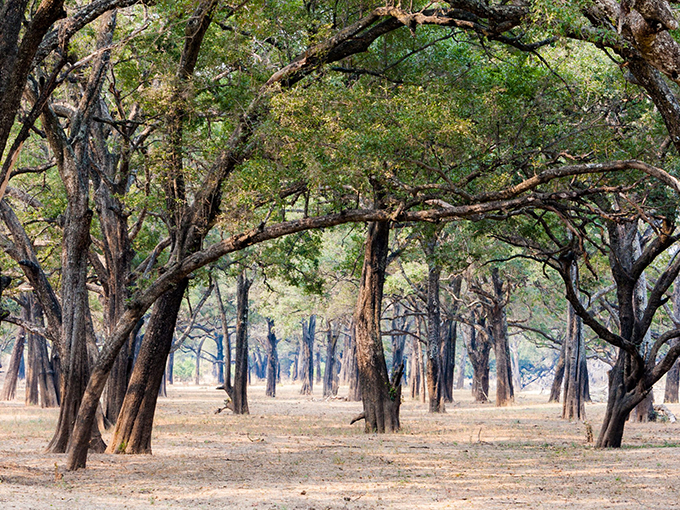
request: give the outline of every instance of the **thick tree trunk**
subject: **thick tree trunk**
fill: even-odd
[[[358,363],[366,432],[393,432],[400,429],[399,412],[401,400],[401,389],[400,380],[403,369],[398,371],[393,382],[389,380],[386,361],[384,355],[380,327],[382,308],[382,299],[386,268],[389,236],[389,222],[375,222],[369,224],[364,256],[364,261],[358,293],[356,309],[354,316]]]
[[[632,410],[644,399],[646,395],[636,390],[626,391],[626,367],[631,364],[630,355],[621,350],[618,356],[616,364],[609,372],[609,384],[608,401],[604,420],[596,443],[597,447],[604,448],[608,447],[617,448],[621,446],[625,424]]]
[[[300,347],[299,377],[302,383],[300,395],[311,395],[313,391],[313,376],[314,360],[313,356],[314,348],[314,341],[316,322],[316,316],[312,315],[308,322],[303,320],[302,327],[302,338]]]
[[[491,346],[488,336],[484,328],[479,333],[473,325],[463,329],[468,335],[468,340],[466,343],[469,359],[473,369],[472,388],[472,395],[476,402],[487,402],[489,393],[489,357]]]
[[[448,321],[446,325],[446,336],[442,345],[441,359],[442,373],[442,385],[443,401],[449,403],[453,402],[453,397],[454,375],[456,346],[457,328],[457,323],[453,321]]]
[[[267,339],[267,363],[266,396],[272,397],[276,397],[276,388],[278,365],[277,339],[274,330],[274,321],[271,319],[267,319],[268,332]]]
[[[117,421],[112,440],[107,450],[108,453],[151,454],[151,435],[156,404],[165,370],[167,359],[171,349],[177,318],[185,291],[188,285],[188,280],[184,279],[173,289],[161,297],[154,305],[132,373],[122,408]]]
[[[583,373],[583,362],[585,358],[585,350],[582,321],[575,313],[573,306],[569,303],[567,313],[567,333],[565,339],[564,392],[562,418],[570,420],[585,420],[585,382],[587,375]],[[578,267],[575,260],[571,264],[571,277],[574,288],[578,290]]]
[[[21,362],[23,358],[26,336],[24,328],[18,328],[14,346],[11,355],[3,387],[1,399],[7,401],[14,400],[16,394],[16,390]]]
[[[328,325],[326,352],[326,361],[323,382],[323,397],[329,397],[337,394],[337,385],[334,384],[335,378],[335,354],[338,337],[337,331],[333,331],[333,324],[329,320]]]
[[[514,392],[511,361],[509,347],[507,329],[506,304],[507,300],[505,294],[504,283],[501,279],[499,273],[498,268],[492,268],[492,281],[494,289],[494,300],[490,312],[491,330],[494,343],[494,349],[496,360],[496,373],[497,377],[496,398],[495,406],[505,406],[511,404],[514,400]]]

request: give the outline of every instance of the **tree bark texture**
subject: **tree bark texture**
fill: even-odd
[[[453,398],[454,376],[456,347],[457,327],[457,322],[448,320],[445,327],[446,334],[443,342],[441,348],[442,384],[442,394],[444,402],[453,403]]]
[[[429,402],[429,412],[434,413],[444,412],[444,406],[442,388],[441,359],[441,318],[439,293],[440,289],[440,279],[441,267],[431,258],[435,256],[433,247],[430,254],[426,251],[429,259],[428,264],[427,311],[427,343],[426,348],[427,358],[426,363],[428,396]]]
[[[171,349],[176,321],[188,283],[186,278],[170,292],[161,297],[155,304],[148,322],[139,352],[131,376],[121,411],[118,418],[112,440],[106,452],[112,453],[147,454],[151,453],[151,435],[156,404],[165,370],[167,359]]]
[[[467,337],[466,347],[469,359],[473,369],[472,388],[472,395],[476,402],[487,402],[489,393],[489,356],[491,348],[491,342],[482,321],[479,331],[475,326],[469,326],[463,329]],[[473,321],[475,320],[473,314]]]
[[[496,360],[496,373],[497,377],[496,396],[496,406],[505,406],[511,404],[514,400],[514,392],[511,361],[508,341],[506,309],[507,299],[506,295],[507,291],[500,276],[498,268],[492,268],[492,281],[494,292],[494,297],[490,310],[490,323],[494,345],[494,349]]]
[[[549,403],[560,401],[560,397],[565,369],[566,339],[563,339],[559,355],[555,369],[555,373],[550,392]]]
[[[564,373],[564,389],[562,419],[571,420],[585,420],[585,380],[587,373],[583,374],[583,362],[585,358],[585,346],[581,319],[577,316],[573,307],[569,303],[567,311],[567,333],[565,338]],[[575,259],[571,265],[571,276],[574,288],[578,289],[578,269]]]
[[[395,381],[389,381],[386,361],[384,355],[380,327],[382,308],[382,299],[386,268],[389,236],[389,222],[374,222],[369,224],[364,254],[364,261],[354,317],[358,364],[366,432],[376,432],[381,433],[397,431],[400,427],[399,416],[399,409],[401,401],[401,370],[395,376]]]
[[[26,336],[24,328],[18,328],[14,346],[11,355],[9,364],[7,370],[2,392],[2,400],[7,401],[14,400],[19,376],[19,371],[25,347]]]

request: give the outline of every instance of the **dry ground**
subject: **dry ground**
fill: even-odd
[[[347,425],[360,410],[360,403],[321,400],[317,390],[314,398],[298,396],[298,386],[281,386],[277,399],[264,398],[264,387],[255,385],[249,389],[251,415],[213,414],[224,396],[210,387],[169,387],[169,398],[159,400],[152,456],[90,455],[87,470],[64,472],[64,456],[43,453],[55,423],[57,411],[24,407],[20,402],[0,403],[0,509],[80,508],[247,508],[270,509],[466,508],[475,509],[518,508],[618,508],[680,508],[680,423],[627,424],[624,449],[600,451],[585,442],[585,424],[560,421],[560,405],[545,404],[546,395],[521,395],[513,407],[501,409],[472,403],[467,392],[456,392],[457,403],[441,416],[428,415],[424,404],[407,400],[402,407],[403,432],[392,435],[365,435],[361,424]],[[590,404],[586,411],[596,433],[604,410],[604,404]],[[669,407],[680,415],[680,406]]]

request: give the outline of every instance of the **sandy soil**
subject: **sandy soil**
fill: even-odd
[[[463,508],[467,509],[534,508],[608,508],[625,509],[680,508],[680,423],[627,424],[624,449],[598,451],[586,442],[585,424],[560,421],[560,405],[545,404],[546,395],[521,395],[514,406],[502,409],[472,403],[467,392],[457,392],[456,402],[441,416],[428,415],[424,404],[407,400],[402,407],[403,432],[392,435],[365,435],[361,424],[347,425],[360,408],[359,403],[298,396],[298,386],[281,386],[276,399],[264,398],[264,387],[255,385],[249,389],[251,415],[213,414],[224,396],[210,387],[170,387],[168,399],[160,399],[151,456],[90,455],[87,470],[64,472],[65,456],[43,453],[55,423],[58,411],[24,407],[20,402],[0,403],[0,509],[83,508],[233,508],[284,509]],[[597,433],[605,404],[589,404],[587,415]],[[680,405],[669,407],[680,415]]]

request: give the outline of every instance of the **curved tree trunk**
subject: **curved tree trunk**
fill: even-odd
[[[400,381],[403,368],[395,374],[395,381],[389,380],[386,362],[384,355],[380,328],[383,290],[387,260],[389,233],[389,222],[374,222],[369,224],[364,256],[364,261],[354,317],[355,326],[358,363],[366,432],[376,432],[381,433],[397,431],[400,427],[399,414],[401,399],[401,386]]]
[[[565,370],[565,351],[567,342],[565,338],[562,343],[559,357],[555,366],[555,374],[551,388],[549,403],[555,402],[559,402]]]

